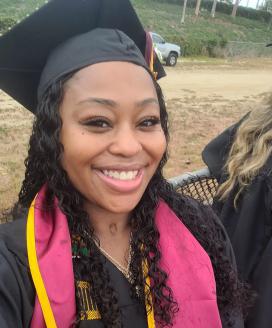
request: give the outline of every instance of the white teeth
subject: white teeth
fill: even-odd
[[[108,170],[104,170],[101,172],[105,175],[115,179],[124,180],[131,180],[135,179],[138,173],[138,170],[130,171],[116,171]]]

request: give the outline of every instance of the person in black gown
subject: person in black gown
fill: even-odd
[[[258,295],[257,302],[245,326],[249,328],[268,328],[272,326],[272,313],[270,308],[272,293],[272,264],[271,260],[272,252],[272,179],[271,175],[272,169],[271,145],[272,137],[272,98],[267,104],[254,110],[209,143],[205,148],[202,154],[204,161],[208,166],[213,176],[217,177],[220,187],[214,203],[214,207],[225,227],[232,243],[236,258],[238,270],[242,278],[252,284]]]
[[[36,115],[30,140],[25,175],[16,208],[15,221],[0,226],[0,328],[21,327],[97,327],[151,328],[165,326],[195,328],[243,327],[243,313],[248,304],[250,295],[238,279],[231,247],[223,227],[211,209],[177,193],[163,177],[162,170],[167,158],[168,126],[166,109],[161,90],[156,80],[164,75],[163,69],[155,56],[149,39],[128,0],[53,0],[15,27],[0,39],[0,87]]]

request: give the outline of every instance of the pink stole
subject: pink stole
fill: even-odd
[[[181,221],[165,203],[161,201],[157,209],[155,221],[160,234],[159,246],[162,254],[161,266],[168,274],[168,286],[172,289],[175,299],[179,305],[179,310],[174,319],[174,328],[221,328],[222,326],[217,305],[216,294],[216,287],[213,270],[209,257],[199,243]],[[74,276],[72,263],[71,242],[67,221],[65,216],[58,207],[55,200],[55,208],[49,212],[42,210],[46,191],[44,186],[36,197],[35,210],[35,231],[36,249],[39,267],[58,328],[67,328],[71,327],[76,316]],[[36,296],[31,328],[46,328],[39,300]]]
[[[216,300],[216,285],[213,270],[209,256],[192,234],[170,208],[165,202],[160,202],[156,216],[156,224],[160,233],[160,247],[162,255],[161,267],[165,270],[168,275],[168,286],[172,289],[175,299],[179,305],[179,311],[175,317],[175,323],[173,327],[192,328],[218,328],[222,327]]]
[[[76,317],[75,291],[72,261],[71,240],[67,220],[65,216],[58,207],[57,200],[55,200],[54,209],[47,211],[43,210],[46,191],[44,186],[36,197],[34,213],[36,249],[39,267],[55,318],[56,323],[58,328],[67,328],[71,326]],[[37,296],[36,295],[34,310],[31,324],[31,328],[46,328],[41,307]]]

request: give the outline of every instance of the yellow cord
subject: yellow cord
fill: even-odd
[[[143,270],[144,276],[146,276],[145,292],[145,296],[146,295],[149,293],[149,302],[148,301],[147,296],[146,297],[146,309],[148,325],[148,328],[155,328],[155,324],[154,311],[152,304],[152,297],[150,293],[149,292],[150,289],[150,277],[147,275],[148,271],[148,266],[146,261],[144,261],[143,266]],[[148,311],[148,303],[150,304],[151,304],[151,309],[152,310]]]
[[[151,46],[151,47],[150,64],[149,62],[150,66],[150,70],[154,75],[154,52],[153,43]]]
[[[27,223],[27,249],[29,265],[32,277],[36,291],[41,307],[45,322],[47,328],[57,328],[53,312],[51,307],[41,274],[39,268],[37,257],[35,241],[35,232],[34,211],[35,199],[34,199],[29,209]]]

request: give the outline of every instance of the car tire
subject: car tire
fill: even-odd
[[[168,56],[166,61],[166,65],[168,66],[172,66],[172,67],[176,65],[177,61],[177,57],[178,57],[176,53],[171,52]]]

